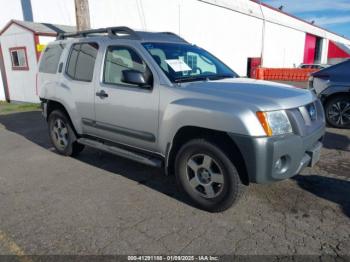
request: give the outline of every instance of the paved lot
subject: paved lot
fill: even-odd
[[[310,254],[350,255],[350,130],[328,129],[321,163],[313,169],[308,169],[295,178],[271,185],[260,186],[252,185],[236,207],[220,214],[211,214],[194,208],[177,191],[173,178],[164,176],[161,171],[90,149],[86,150],[77,158],[61,157],[54,152],[48,140],[46,125],[37,111],[0,116],[0,254],[178,254]]]

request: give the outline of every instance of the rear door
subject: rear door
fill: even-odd
[[[156,151],[156,140],[158,128],[158,119],[159,89],[155,75],[146,63],[141,53],[131,46],[123,45],[108,45],[106,49],[100,75],[101,75],[101,82],[96,85],[95,109],[96,115],[96,121],[95,126],[98,130],[98,136],[117,142],[145,149],[152,151]],[[151,84],[151,88],[142,88],[138,86],[122,82],[122,71],[131,69],[139,71],[143,73],[145,78],[149,80]]]
[[[77,125],[82,127],[82,133],[87,134],[92,133],[92,126],[85,123],[88,121],[94,121],[95,117],[94,106],[95,93],[94,78],[97,77],[94,73],[95,66],[99,48],[99,44],[95,42],[86,42],[82,43],[76,43],[71,46],[68,57],[63,76],[60,81],[59,97],[66,103],[65,106],[70,107],[68,112],[72,112],[71,118],[73,122],[77,123]]]

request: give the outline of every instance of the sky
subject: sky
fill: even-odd
[[[325,28],[338,34],[346,37],[350,40],[350,0],[261,0],[264,2],[272,6],[277,8],[283,5],[283,10],[288,13],[292,14],[309,22],[314,21],[316,25]]]

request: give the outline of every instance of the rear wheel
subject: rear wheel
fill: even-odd
[[[337,128],[346,128],[350,127],[350,96],[344,95],[340,95],[331,99],[326,103],[325,107],[325,111],[327,122],[330,125]]]
[[[63,155],[70,156],[74,156],[79,154],[84,148],[84,146],[80,144],[75,141],[75,135],[70,122],[65,114],[59,110],[54,110],[50,115],[48,120],[49,128],[49,133],[51,141],[58,153]]]
[[[241,181],[236,167],[221,149],[216,145],[208,141],[201,139],[194,139],[185,144],[179,151],[176,158],[175,167],[175,172],[179,183],[184,192],[202,209],[212,212],[220,212],[227,209],[237,202],[243,192],[244,186]]]

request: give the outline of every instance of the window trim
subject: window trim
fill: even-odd
[[[11,64],[12,70],[19,71],[29,71],[29,66],[28,62],[27,49],[25,46],[18,46],[20,47],[15,47],[9,48],[10,57],[11,61]],[[24,66],[14,66],[14,63],[12,53],[17,51],[19,50],[23,50],[24,52],[26,65]]]
[[[97,53],[95,60],[94,66],[94,70],[95,72],[95,68],[98,55],[98,51],[100,50],[100,45],[98,42],[92,41],[90,42],[82,42],[72,43],[72,45],[70,47],[69,54],[65,64],[65,69],[64,73],[70,80],[82,82],[89,83],[93,82],[94,78],[94,73],[93,71],[92,79],[90,80],[86,80],[75,78],[74,78],[68,74],[68,68],[74,46],[76,45],[91,44],[95,44],[98,46]],[[78,56],[79,58],[79,54],[78,52]],[[80,53],[80,48],[79,51]],[[78,61],[78,58],[77,59]]]
[[[100,83],[104,84],[105,85],[115,86],[119,87],[128,88],[135,90],[136,89],[140,89],[152,91],[154,87],[154,82],[155,80],[154,75],[155,75],[151,68],[148,64],[146,60],[137,50],[137,49],[131,46],[120,44],[110,44],[105,47],[105,52],[103,58],[102,64],[103,68],[101,76]],[[143,88],[137,85],[127,84],[121,84],[105,82],[105,78],[106,60],[109,47],[118,47],[130,49],[134,51],[142,60],[146,65],[152,74],[153,82],[152,86],[149,88]]]

